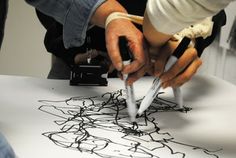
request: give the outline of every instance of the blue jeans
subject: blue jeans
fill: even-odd
[[[15,158],[15,155],[13,150],[9,144],[8,143],[4,136],[0,133],[0,158]]]

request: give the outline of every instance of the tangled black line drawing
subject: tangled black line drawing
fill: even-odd
[[[40,100],[41,105],[38,110],[57,117],[54,123],[56,123],[60,129],[53,131],[43,133],[42,135],[46,137],[55,144],[61,147],[76,150],[80,152],[85,152],[91,154],[91,157],[114,158],[182,158],[193,157],[193,155],[199,155],[196,157],[207,158],[218,158],[217,152],[222,149],[211,151],[202,147],[201,147],[188,144],[177,141],[170,133],[162,131],[158,126],[158,121],[154,116],[161,112],[188,112],[191,108],[184,107],[184,110],[180,111],[175,107],[177,107],[176,103],[163,99],[159,96],[165,95],[163,92],[158,94],[158,95],[149,108],[142,116],[138,117],[136,123],[131,123],[127,111],[127,106],[125,101],[124,90],[117,90],[119,91],[106,93],[100,96],[88,97],[74,97],[60,101]],[[137,104],[138,106],[142,100],[137,100]]]

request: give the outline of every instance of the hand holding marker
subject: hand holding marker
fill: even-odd
[[[173,35],[178,39],[182,39],[179,45],[173,53],[176,57],[172,56],[169,59],[165,67],[165,71],[169,70],[169,69],[184,52],[187,48],[191,41],[191,38],[203,37],[204,39],[209,36],[211,35],[213,27],[213,22],[210,16],[200,23],[187,28],[182,30],[182,31],[177,34]],[[139,116],[140,115],[149,107],[151,103],[158,93],[161,84],[159,80],[160,79],[155,79],[153,85],[149,91],[148,92],[149,97],[147,96],[144,98],[142,102],[138,111]],[[127,86],[126,84],[127,93],[127,97],[128,111],[132,120],[135,121],[136,111],[137,111],[134,97],[133,92],[133,87],[131,86]],[[128,14],[123,14],[115,17],[118,18],[124,18],[134,22],[142,25],[143,19],[143,17],[135,16]],[[179,108],[183,108],[183,98],[181,94],[180,88],[173,88],[174,95],[179,106]],[[121,41],[121,44],[120,49],[121,51],[124,47],[125,48]],[[119,38],[123,41],[123,40],[127,42],[125,37],[124,37]],[[111,20],[113,19],[109,19],[106,23],[106,26]],[[129,51],[126,45],[126,51],[124,48],[124,53],[125,51],[129,52]],[[124,60],[124,64],[127,63]],[[146,98],[151,98],[149,99],[144,99]]]
[[[161,87],[161,83],[159,78],[155,78],[155,79],[151,87],[142,101],[138,110],[138,115],[141,115],[150,105],[157,95]],[[168,71],[175,63],[178,59],[184,52],[187,48],[191,40],[190,38],[184,37],[178,46],[175,50],[173,54],[168,60],[165,66],[165,70],[163,71]],[[174,88],[173,90],[175,98],[179,107],[179,108],[183,108],[183,100],[179,86],[178,88]],[[176,56],[173,56],[174,55]]]
[[[191,41],[191,39],[195,39],[199,37],[205,39],[210,36],[211,36],[213,30],[213,26],[214,22],[212,21],[212,17],[207,18],[201,22],[184,29],[173,36],[177,39],[182,41],[180,43],[178,46],[175,50],[173,54],[175,56],[171,56],[167,62],[166,66],[164,71],[167,71],[176,61],[184,52],[187,48]],[[160,83],[159,79],[155,79],[153,84],[151,88],[148,92],[141,103],[138,113],[140,115],[149,107],[153,100],[156,96],[157,95],[160,88],[161,83]],[[183,98],[181,93],[180,88],[173,88],[174,95],[176,100],[179,107],[179,108],[183,108]],[[195,47],[195,44],[193,44],[193,47]]]

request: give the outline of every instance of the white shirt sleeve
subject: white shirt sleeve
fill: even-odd
[[[160,32],[168,34],[174,34],[178,32],[184,28],[203,20],[207,17],[215,15],[218,12],[222,9],[226,7],[230,2],[235,0],[148,0],[146,8],[146,12],[149,18],[151,23],[154,27],[154,28]]]

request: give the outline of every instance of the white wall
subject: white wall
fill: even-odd
[[[202,58],[203,60],[203,64],[199,72],[199,73],[204,74],[210,74],[218,77],[228,81],[236,85],[236,52],[231,51],[233,50],[228,50],[229,46],[226,42],[235,16],[236,16],[236,12],[235,10],[236,6],[236,2],[232,2],[226,9],[227,21],[226,26],[223,27],[220,34],[219,38],[209,47],[204,51]]]
[[[29,6],[24,0],[9,0],[9,7],[5,30],[5,36],[3,41],[2,48],[0,54],[0,74],[15,75],[22,75],[38,77],[46,78],[50,67],[51,61],[51,56],[46,51],[43,45],[43,37],[45,33],[45,30],[40,23],[37,18],[33,7]]]
[[[230,82],[236,85],[236,52],[234,52],[227,50],[225,59],[224,61],[222,57],[223,55],[223,50],[219,45],[219,39],[216,41],[210,46],[205,50],[201,58],[203,60],[203,64],[198,72],[199,74],[212,75],[213,75],[220,78]]]

